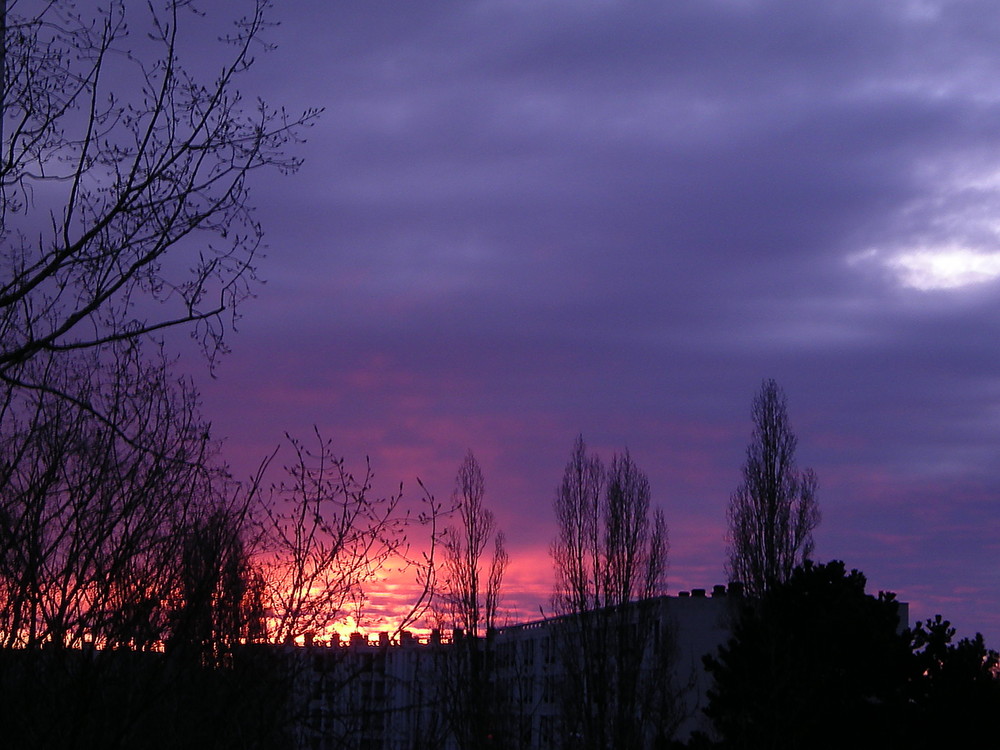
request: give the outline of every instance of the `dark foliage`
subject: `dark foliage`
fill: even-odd
[[[939,747],[990,748],[998,746],[997,731],[992,720],[1000,709],[1000,681],[998,677],[998,653],[986,648],[981,634],[953,642],[955,630],[948,621],[939,615],[917,625],[911,633],[911,645],[913,649],[909,687],[909,714],[906,721],[910,748]]]
[[[794,570],[788,582],[769,591],[764,597],[750,603],[737,623],[731,641],[714,657],[705,657],[706,666],[716,680],[706,712],[714,721],[726,748],[827,748],[895,746],[909,649],[905,633],[899,628],[897,604],[891,595],[867,596],[864,576],[856,570],[846,574],[843,562],[835,561],[821,566],[808,562]]]
[[[808,562],[794,569],[788,582],[749,602],[735,626],[732,639],[717,655],[705,657],[706,667],[715,679],[706,712],[716,725],[717,739],[701,735],[691,738],[689,748],[929,748],[993,748],[997,743],[991,719],[1000,707],[997,653],[986,648],[981,635],[953,643],[955,631],[940,615],[909,630],[901,629],[893,594],[866,595],[864,575],[855,570],[847,573],[841,561],[820,565]]]

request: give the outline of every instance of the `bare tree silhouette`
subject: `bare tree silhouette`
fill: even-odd
[[[51,359],[36,358],[26,366],[49,368],[39,376],[56,384],[59,394],[5,387],[0,426],[0,650],[3,695],[9,696],[0,712],[6,740],[23,747],[155,745],[150,737],[197,744],[211,728],[197,703],[211,698],[216,708],[215,727],[239,718],[266,735],[262,706],[280,704],[279,694],[259,695],[235,678],[235,651],[253,632],[248,553],[243,544],[248,495],[237,493],[215,460],[215,447],[198,413],[196,395],[185,381],[175,379],[166,360],[145,355],[135,342],[65,355],[73,367],[55,367]],[[183,718],[169,732],[159,723],[170,713]],[[61,707],[60,721],[45,717],[53,704]],[[72,399],[85,400],[93,409],[78,409]]]
[[[24,366],[32,359],[136,339],[175,326],[188,326],[210,357],[222,348],[225,320],[251,292],[262,233],[249,204],[249,174],[265,167],[288,173],[300,165],[284,149],[318,113],[313,109],[293,117],[260,101],[245,103],[237,85],[265,44],[267,0],[253,0],[249,12],[224,34],[228,57],[214,77],[200,76],[183,63],[191,25],[208,23],[186,0],[155,0],[147,5],[114,0],[88,7],[56,0],[42,3],[4,3],[0,8],[3,85],[0,89],[0,269],[0,379],[10,385],[51,390],[57,387]]]
[[[670,719],[673,701],[668,648],[654,649],[653,607],[640,603],[664,591],[668,549],[667,527],[660,509],[651,514],[649,481],[627,452],[615,456],[607,473],[597,455],[588,455],[582,436],[577,439],[554,502],[560,533],[551,546],[557,585],[552,605],[561,616],[556,630],[564,683],[562,692],[564,735],[578,738],[584,748],[647,747]],[[666,644],[671,636],[664,631],[660,643]]]
[[[344,459],[334,454],[331,442],[314,429],[315,448],[308,448],[296,438],[288,436],[295,460],[284,466],[286,480],[272,486],[269,498],[259,506],[255,516],[262,552],[258,555],[264,588],[265,608],[269,612],[267,641],[284,644],[311,634],[329,634],[333,626],[350,614],[362,620],[366,586],[375,580],[389,562],[415,569],[421,590],[397,627],[400,631],[420,616],[428,605],[434,588],[434,552],[438,539],[439,503],[425,490],[420,512],[404,507],[402,485],[394,495],[378,497],[372,493],[373,472],[367,460],[364,473],[359,479],[347,469]],[[427,531],[427,547],[418,558],[411,556],[408,533],[413,527]]]
[[[743,582],[749,595],[760,596],[771,586],[787,580],[793,568],[809,556],[813,548],[813,532],[821,518],[815,497],[817,480],[811,468],[799,473],[794,462],[797,439],[788,422],[786,396],[775,380],[765,380],[753,403],[754,430],[743,469],[743,481],[731,497],[729,509],[729,560],[727,569],[730,579]]]
[[[470,450],[457,473],[453,503],[459,518],[459,525],[447,528],[443,538],[447,576],[447,596],[456,626],[462,628],[468,636],[479,637],[484,626],[487,631],[495,627],[500,590],[508,558],[505,548],[503,533],[495,530],[495,516],[483,503],[485,485],[481,467]],[[483,577],[482,558],[492,535],[494,548],[487,575]]]
[[[470,449],[458,470],[453,497],[453,504],[459,523],[446,529],[443,538],[446,578],[443,585],[446,613],[456,635],[449,657],[441,662],[441,676],[449,721],[458,746],[465,748],[480,748],[498,731],[500,699],[497,689],[493,640],[504,573],[508,562],[503,533],[497,530],[494,515],[484,504],[485,482],[480,465]],[[492,536],[493,548],[488,570],[483,570],[485,553]]]

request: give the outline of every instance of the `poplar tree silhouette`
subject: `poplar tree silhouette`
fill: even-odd
[[[743,481],[731,497],[728,513],[729,527],[729,557],[727,570],[730,580],[741,581],[750,595],[759,597],[772,586],[788,579],[793,568],[811,554],[813,547],[813,532],[821,518],[815,497],[817,485],[815,473],[810,469],[798,472],[795,461],[797,439],[788,422],[786,395],[774,379],[764,381],[752,407],[754,430],[742,471]]]
[[[661,510],[652,510],[649,481],[627,452],[614,456],[607,472],[598,456],[588,453],[583,439],[578,436],[554,501],[559,530],[551,548],[557,587],[552,601],[556,612],[563,616],[555,626],[559,663],[563,679],[561,695],[565,736],[578,736],[581,748],[625,747],[638,748],[649,747],[655,734],[669,735],[673,714],[670,655],[671,632],[661,631],[659,652],[654,646],[654,619],[649,599],[663,592],[669,551],[667,527]]]

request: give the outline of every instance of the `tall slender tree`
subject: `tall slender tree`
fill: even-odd
[[[456,479],[453,501],[460,524],[447,529],[444,536],[447,572],[447,593],[457,626],[463,628],[470,637],[480,636],[482,627],[491,628],[495,625],[499,591],[507,561],[502,532],[497,531],[494,513],[484,506],[485,483],[480,465],[470,450],[460,466]],[[483,570],[483,556],[492,535],[494,539],[494,550],[488,573]]]
[[[774,379],[764,381],[752,407],[754,430],[742,471],[743,480],[731,497],[728,513],[729,527],[729,558],[727,570],[730,579],[743,582],[749,595],[760,596],[772,586],[786,581],[795,567],[811,554],[814,545],[813,532],[821,519],[816,499],[817,478],[812,470],[797,471],[795,459],[797,440],[788,420],[786,395]]]
[[[661,509],[652,510],[650,488],[647,476],[635,463],[628,451],[614,456],[607,472],[598,455],[588,455],[583,438],[578,436],[554,501],[559,533],[551,548],[557,583],[553,602],[556,612],[570,614],[619,605],[662,593],[667,564],[668,542],[666,525]]]
[[[583,748],[647,747],[670,717],[671,691],[667,648],[654,652],[650,598],[664,591],[669,544],[662,510],[652,511],[649,481],[627,452],[614,456],[607,472],[598,456],[588,453],[582,436],[578,436],[554,502],[559,531],[551,547],[557,586],[552,602],[557,613],[563,616],[557,626],[561,671],[565,680],[562,692],[564,731],[580,738]],[[661,632],[662,642],[670,641],[669,634]]]
[[[556,579],[556,591],[553,602],[556,613],[579,613],[600,607],[602,556],[600,552],[600,512],[604,480],[603,464],[597,455],[588,455],[582,435],[576,438],[570,459],[565,468],[562,481],[557,490],[554,504],[558,527],[558,535],[551,547]]]
[[[481,748],[489,735],[496,732],[498,701],[493,663],[491,631],[496,625],[502,582],[508,560],[503,533],[497,530],[494,514],[484,505],[485,483],[480,465],[470,449],[458,470],[453,498],[458,525],[447,528],[443,538],[446,570],[446,597],[453,626],[464,631],[462,640],[455,642],[446,677],[449,685],[445,692],[455,738],[461,747]],[[484,570],[484,558],[492,536],[493,546],[488,569]]]

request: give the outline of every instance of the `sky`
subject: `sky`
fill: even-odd
[[[418,476],[438,498],[447,500],[465,452],[472,450],[485,471],[487,503],[507,537],[511,559],[505,598],[509,618],[537,617],[553,588],[548,549],[556,531],[551,502],[578,433],[605,459],[626,448],[646,474],[670,528],[669,592],[724,583],[726,507],[737,485],[751,432],[750,405],[764,378],[775,378],[786,392],[800,468],[812,467],[819,478],[816,559],[839,559],[867,574],[870,591],[891,590],[910,603],[911,622],[941,612],[966,636],[982,630],[992,648],[1000,647],[1000,11],[995,2],[914,0],[671,0],[665,3],[600,0],[284,0],[273,10],[275,51],[260,55],[243,91],[289,109],[326,108],[295,152],[306,160],[295,176],[259,175],[252,194],[270,246],[258,269],[264,279],[211,377],[203,364],[193,367],[207,414],[237,476],[246,476],[288,433],[308,439],[314,424],[358,470],[370,455],[379,488],[419,499]],[[230,3],[207,4],[207,14],[233,13]]]

